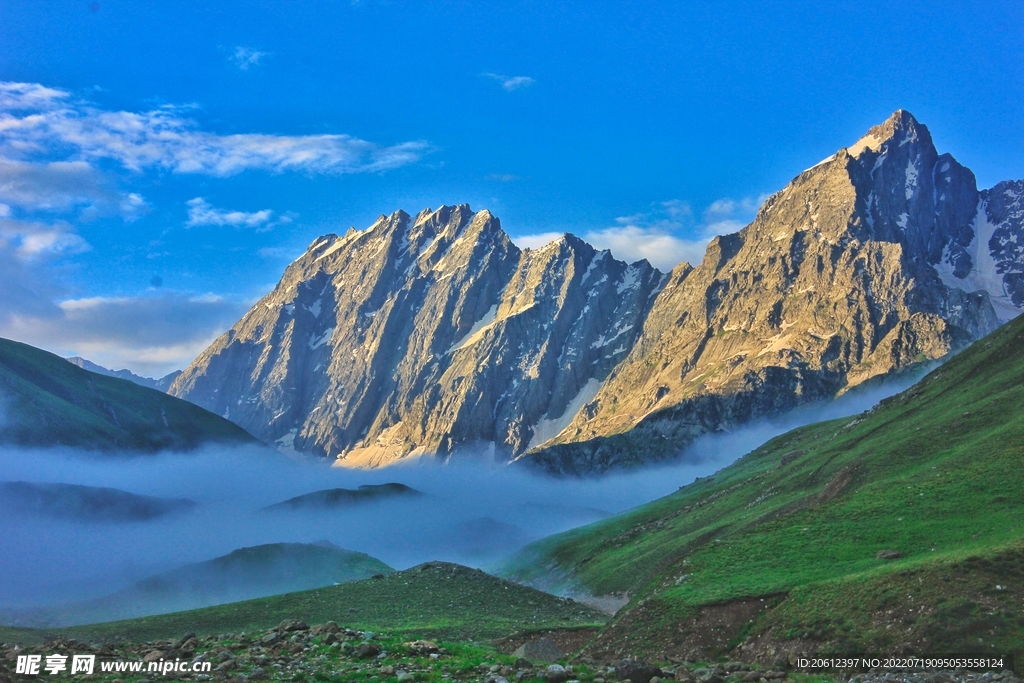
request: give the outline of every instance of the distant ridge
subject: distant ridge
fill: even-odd
[[[9,517],[42,516],[85,522],[120,522],[145,521],[192,509],[197,503],[187,499],[172,499],[141,495],[111,488],[58,483],[40,483],[20,481],[0,481],[0,509]]]
[[[243,445],[260,443],[238,426],[197,406],[152,389],[141,387],[129,381],[97,374],[80,368],[58,356],[22,343],[0,338],[0,440],[0,444],[28,447],[66,446],[101,451],[127,451],[154,452],[163,450],[188,451],[210,443]]]
[[[128,380],[142,386],[166,392],[175,379],[182,373],[179,369],[157,379],[140,376],[126,369],[112,370],[78,356],[66,357],[67,361],[83,369],[99,374]]]

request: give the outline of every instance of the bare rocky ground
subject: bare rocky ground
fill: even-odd
[[[545,647],[579,648],[591,630],[581,629],[509,637],[492,644],[440,644],[426,640],[405,641],[390,634],[351,630],[330,622],[311,627],[298,620],[287,620],[270,630],[199,637],[190,632],[177,640],[132,642],[125,638],[114,642],[93,643],[57,638],[31,647],[10,643],[0,645],[0,683],[50,678],[51,674],[26,675],[14,673],[19,655],[41,655],[44,667],[47,655],[96,654],[96,667],[92,675],[59,673],[60,677],[108,683],[152,683],[160,679],[246,683],[253,681],[315,681],[323,683],[358,681],[389,683],[443,683],[447,681],[472,681],[482,683],[756,683],[809,683],[831,679],[860,683],[1021,683],[1011,671],[974,672],[962,671],[876,671],[816,675],[791,669],[792,658],[782,657],[767,667],[740,662],[705,663],[671,658],[665,663],[649,663],[631,658],[601,662],[588,655],[562,657],[558,663],[526,659],[506,652],[517,643],[520,649],[543,638]],[[195,664],[209,662],[209,672],[173,671],[165,675],[145,670],[150,661]],[[142,662],[142,671],[135,673],[100,670],[104,662]]]

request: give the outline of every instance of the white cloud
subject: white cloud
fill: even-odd
[[[130,297],[95,297],[65,300],[54,306],[32,310],[8,311],[8,315],[0,319],[0,336],[16,339],[65,356],[80,355],[107,367],[126,367],[139,374],[158,377],[184,367],[244,313],[245,305],[214,295],[194,296],[178,292],[161,292],[150,296]]]
[[[518,236],[514,238],[514,243],[519,247],[525,249],[538,249],[560,238],[565,233],[557,232],[547,232],[534,234]]]
[[[241,70],[246,71],[251,67],[259,65],[262,58],[269,56],[269,53],[256,50],[241,46],[237,46],[229,58],[230,61]]]
[[[134,221],[149,211],[149,205],[142,196],[137,193],[129,193],[122,198],[119,204],[119,208],[122,216],[126,221]]]
[[[186,223],[188,227],[208,225],[219,226],[248,227],[258,227],[266,225],[272,219],[273,211],[269,209],[264,209],[256,212],[230,211],[215,208],[200,196],[186,202],[188,209],[188,219]]]
[[[518,76],[510,77],[499,74],[487,72],[482,75],[493,79],[499,82],[504,90],[511,92],[521,88],[527,87],[535,83],[535,79],[528,76]]]
[[[155,168],[180,173],[193,173],[224,177],[255,169],[274,172],[299,171],[342,174],[384,171],[418,161],[429,148],[425,142],[415,141],[383,146],[344,134],[331,134],[296,136],[257,134],[220,135],[202,130],[195,121],[183,116],[183,108],[170,106],[145,112],[104,111],[79,102],[67,103],[69,93],[47,89],[40,85],[0,83],[0,153],[13,160],[61,152],[69,162],[112,160],[133,171]]]
[[[685,261],[695,265],[702,260],[709,238],[693,240],[683,239],[657,228],[650,228],[633,225],[624,225],[585,233],[583,239],[600,249],[609,249],[616,258],[630,262],[645,259],[657,268],[666,271]]]
[[[37,261],[44,258],[60,257],[80,253],[90,249],[90,245],[65,222],[47,223],[0,218],[0,250],[8,251],[16,258],[27,263]]]
[[[0,82],[0,110],[41,109],[47,109],[58,105],[58,101],[63,100],[68,97],[68,93],[64,91],[45,87],[39,84],[12,82]]]
[[[714,236],[735,233],[750,221],[768,195],[761,195],[757,199],[745,198],[740,200],[724,199],[716,200],[704,210],[701,222],[694,221],[694,213],[687,201],[671,200],[655,204],[651,211],[616,218],[616,225],[602,229],[586,231],[580,237],[598,249],[610,249],[615,258],[630,262],[645,259],[661,270],[669,270],[684,261],[696,265],[702,261],[707,245]],[[562,233],[547,232],[514,237],[514,243],[523,248],[539,248],[560,237]]]

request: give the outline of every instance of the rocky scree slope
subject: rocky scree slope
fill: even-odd
[[[949,155],[937,153],[926,127],[900,110],[855,143],[808,169],[764,203],[753,223],[737,233],[714,238],[699,266],[681,265],[674,269],[647,316],[640,338],[593,399],[554,440],[523,456],[553,473],[583,473],[676,456],[694,438],[815,401],[829,399],[876,378],[892,376],[925,361],[941,358],[992,331],[1000,322],[1016,315],[1022,302],[1024,183],[1001,183],[990,191],[978,192],[973,174]]]
[[[517,249],[491,214],[462,205],[423,211],[414,218],[401,211],[382,217],[369,229],[321,237],[287,269],[279,285],[186,369],[168,391],[230,419],[267,441],[338,460],[344,466],[379,466],[419,453],[446,455],[464,447],[493,449],[499,457],[510,458],[555,435],[593,394],[636,339],[663,275],[644,261],[626,265],[569,234],[537,251]]]

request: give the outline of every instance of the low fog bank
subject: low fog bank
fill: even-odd
[[[191,499],[197,506],[171,517],[129,522],[97,522],[39,517],[9,518],[0,528],[0,607],[24,607],[71,602],[106,595],[144,577],[187,563],[207,560],[243,547],[271,543],[328,541],[346,549],[364,552],[400,570],[428,560],[447,560],[475,566],[492,564],[524,544],[648,502],[718,470],[769,439],[801,424],[857,413],[914,383],[911,378],[847,396],[825,406],[804,408],[783,418],[699,439],[673,464],[585,479],[557,479],[473,457],[453,458],[445,464],[426,459],[381,470],[357,471],[297,462],[262,448],[208,448],[195,453],[132,457],[103,457],[71,451],[0,450],[0,481],[50,482],[114,488],[145,496]],[[316,490],[398,482],[422,492],[422,496],[393,497],[337,509],[259,511],[264,507]]]

